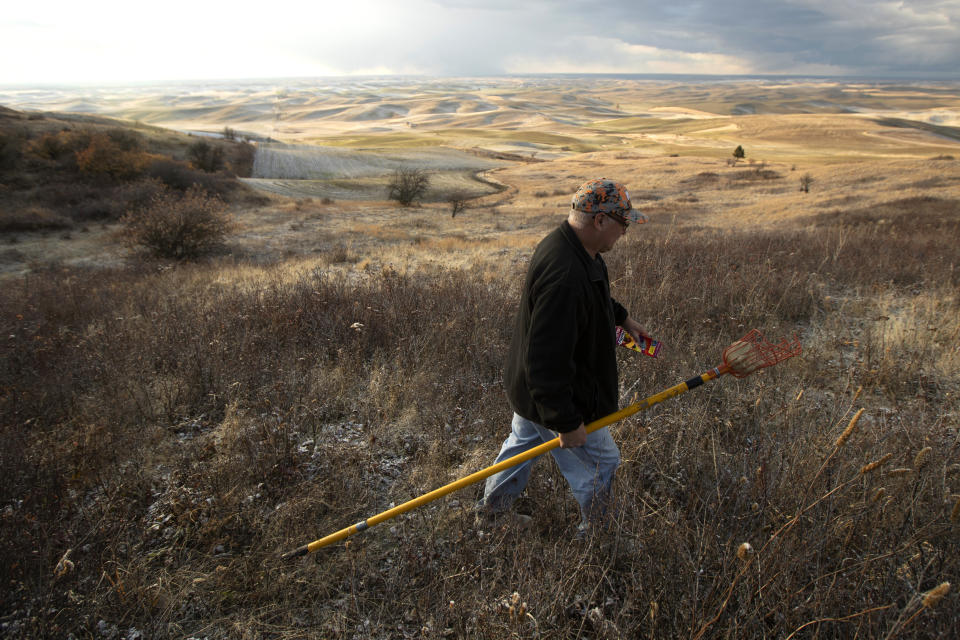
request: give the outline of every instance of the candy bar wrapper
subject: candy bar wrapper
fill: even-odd
[[[638,344],[631,335],[620,327],[616,327],[616,332],[617,344],[622,346],[655,358],[659,355],[662,344],[661,342],[648,337],[642,337],[643,344]]]

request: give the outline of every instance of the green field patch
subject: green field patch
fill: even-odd
[[[458,129],[456,130],[440,130],[437,134],[466,139],[493,141],[522,145],[526,143],[530,145],[555,147],[565,150],[579,152],[588,152],[600,149],[603,145],[617,142],[616,138],[596,137],[588,138],[538,131],[534,131],[491,129]]]
[[[312,144],[374,150],[382,149],[415,148],[442,146],[450,142],[446,139],[434,133],[425,131],[421,133],[396,132],[324,137],[313,138],[308,140]]]
[[[671,133],[679,131],[685,123],[696,122],[702,124],[703,121],[690,118],[683,118],[673,119],[637,116],[592,122],[590,128],[597,130],[622,133],[639,132],[664,132]]]

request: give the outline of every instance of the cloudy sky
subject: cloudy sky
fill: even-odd
[[[468,76],[538,73],[644,73],[844,75],[960,79],[960,0],[614,0],[610,1],[566,0],[275,0],[220,2],[177,0],[153,3],[107,0],[37,0],[7,3],[0,16],[0,84],[7,85],[385,74]]]

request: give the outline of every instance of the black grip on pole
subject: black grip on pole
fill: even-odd
[[[696,388],[704,383],[702,376],[698,376],[685,381],[688,390]]]

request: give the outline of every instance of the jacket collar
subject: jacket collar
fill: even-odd
[[[583,246],[582,243],[574,230],[566,219],[560,224],[560,232],[573,248],[576,255],[583,265],[591,281],[604,281],[605,264],[602,257],[598,253],[595,259],[591,258]]]

